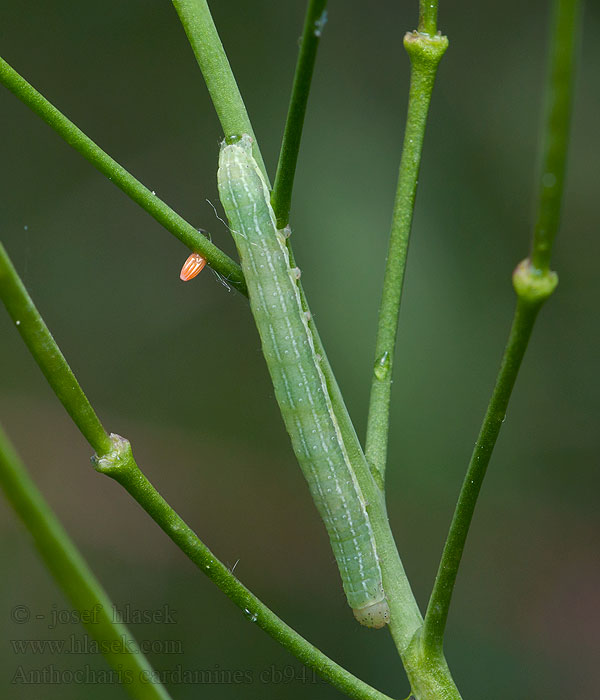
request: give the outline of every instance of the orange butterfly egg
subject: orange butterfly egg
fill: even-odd
[[[180,279],[183,281],[189,281],[198,275],[202,270],[206,264],[206,259],[197,253],[192,253],[185,262],[180,273]]]

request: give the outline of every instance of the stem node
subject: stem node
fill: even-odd
[[[432,35],[415,30],[405,34],[403,42],[412,64],[419,63],[433,67],[437,67],[449,44],[448,38],[440,33]]]
[[[541,270],[533,266],[530,259],[526,258],[517,266],[513,273],[513,285],[516,293],[519,299],[526,303],[534,305],[540,305],[548,298],[552,295],[558,283],[558,276],[556,272],[547,269]]]
[[[112,447],[110,451],[100,456],[96,455],[92,456],[91,461],[97,471],[110,477],[121,483],[124,476],[138,470],[139,469],[134,459],[130,442],[126,439],[112,432],[109,437]]]

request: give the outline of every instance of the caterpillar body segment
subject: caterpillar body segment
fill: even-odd
[[[235,143],[223,143],[220,152],[218,176],[219,194],[235,240],[248,288],[251,308],[260,334],[263,351],[273,383],[276,397],[297,458],[308,482],[311,493],[327,529],[349,605],[360,623],[372,627],[383,627],[389,619],[389,610],[382,586],[382,577],[372,529],[366,510],[365,500],[350,464],[328,392],[298,288],[299,269],[291,266],[285,240],[289,232],[278,231],[267,185],[251,152],[251,138],[245,134]]]

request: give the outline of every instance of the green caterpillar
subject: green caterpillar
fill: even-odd
[[[223,142],[220,153],[218,176],[219,193],[239,253],[249,292],[250,304],[261,338],[263,351],[271,376],[279,406],[297,458],[309,485],[313,499],[324,521],[338,565],[348,602],[357,620],[365,626],[380,628],[389,621],[389,609],[383,589],[381,572],[371,525],[367,515],[365,501],[349,461],[308,324],[307,314],[303,310],[297,281],[301,271],[291,267],[288,251],[285,243],[286,233],[278,230],[268,187],[251,152],[252,137],[244,135],[233,143]]]

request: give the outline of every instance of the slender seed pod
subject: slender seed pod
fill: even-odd
[[[325,524],[338,565],[347,599],[358,621],[369,627],[381,628],[389,621],[389,607],[383,590],[381,569],[364,497],[352,468],[334,412],[309,325],[310,318],[302,306],[298,285],[299,269],[291,267],[286,241],[287,231],[278,231],[268,188],[252,155],[250,136],[244,135],[233,143],[222,142],[218,174],[219,192],[240,257],[249,292],[250,305],[261,337],[263,351],[273,383],[277,400],[296,455],[310,488],[312,496]]]
[[[206,259],[197,253],[192,253],[185,262],[180,273],[180,279],[183,281],[189,281],[198,275],[202,270],[206,264]]]

